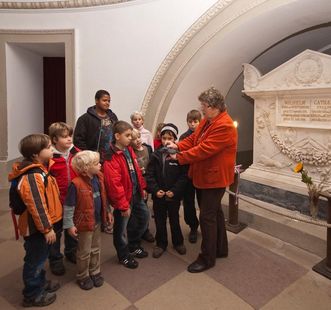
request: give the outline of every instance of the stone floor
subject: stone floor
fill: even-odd
[[[253,309],[327,310],[331,309],[331,281],[312,271],[311,267],[322,259],[321,258],[270,236],[249,228],[236,235],[228,232],[229,244],[229,257],[225,259],[218,259],[215,267],[200,274],[191,274],[186,271],[186,267],[197,255],[201,238],[195,246],[187,242],[188,229],[183,222],[183,231],[186,237],[187,255],[179,256],[171,247],[161,258],[155,259],[150,256],[139,261],[139,269],[130,270],[118,264],[112,242],[112,235],[102,234],[102,270],[106,283],[100,288],[95,288],[90,291],[82,291],[75,283],[75,266],[66,261],[67,273],[60,278],[48,274],[50,278],[57,278],[62,284],[55,303],[47,307],[47,309],[111,309],[115,310],[152,309]],[[3,190],[0,194],[0,251],[1,255],[0,274],[0,309],[19,309],[22,297],[21,293],[22,285],[21,273],[24,253],[21,241],[15,241],[10,214],[8,210],[7,193]],[[144,247],[151,252],[152,245],[145,243]],[[154,230],[152,221],[150,229]]]

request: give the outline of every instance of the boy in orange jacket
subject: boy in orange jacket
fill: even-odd
[[[54,178],[47,173],[52,164],[52,151],[50,138],[44,134],[33,134],[27,136],[21,140],[19,147],[20,151],[24,158],[22,162],[18,162],[13,165],[13,169],[9,176],[9,181],[18,178],[18,183],[17,190],[27,209],[20,215],[18,227],[20,235],[24,237],[24,247],[26,254],[24,258],[23,275],[24,286],[23,293],[24,297],[23,306],[28,307],[36,306],[40,307],[49,305],[55,301],[56,297],[55,291],[59,288],[60,285],[46,280],[46,273],[44,266],[49,254],[50,245],[55,242],[56,236],[52,226],[62,220],[62,206],[60,200],[58,187]],[[30,169],[37,169],[41,172],[29,172]],[[47,186],[45,186],[45,178],[47,178]]]

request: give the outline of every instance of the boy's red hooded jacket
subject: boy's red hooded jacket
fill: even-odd
[[[110,202],[114,209],[118,209],[124,211],[129,209],[132,198],[133,186],[129,170],[125,156],[122,150],[120,150],[111,144],[111,152],[105,161],[103,166],[105,183],[107,195]],[[136,173],[138,184],[139,189],[142,197],[143,197],[143,190],[147,187],[138,164],[135,153],[131,147],[127,147],[133,161],[134,167]]]
[[[54,150],[53,159],[54,163],[51,167],[49,171],[55,178],[58,185],[60,191],[60,195],[61,203],[63,204],[67,193],[70,182],[77,176],[77,174],[72,167],[71,163],[73,156],[81,150],[77,149],[74,145],[70,150],[67,158],[63,157],[63,153],[61,153],[55,149]]]

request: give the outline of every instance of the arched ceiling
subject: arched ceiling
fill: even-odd
[[[331,0],[320,0],[312,1],[308,0],[292,1],[288,0],[250,1],[236,0],[219,12],[213,18],[190,42],[165,73],[151,99],[147,104],[146,117],[150,127],[154,127],[157,123],[163,121],[167,116],[183,115],[196,104],[196,98],[200,91],[212,85],[227,93],[241,72],[243,63],[250,63],[265,51],[288,36],[307,28],[329,22],[331,10]],[[292,40],[289,45],[280,47],[281,52],[274,57],[273,64],[269,63],[270,66],[274,66],[296,49],[305,45],[305,41],[310,35],[311,47],[318,45],[321,49],[329,29],[325,28],[320,34],[312,33],[305,38],[305,34]],[[330,43],[328,39],[324,46]],[[179,63],[175,63],[179,59]]]

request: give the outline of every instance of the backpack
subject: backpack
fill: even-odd
[[[19,194],[18,191],[18,185],[23,175],[31,174],[35,173],[39,173],[43,176],[44,180],[44,185],[46,189],[48,182],[48,174],[45,173],[41,168],[37,167],[29,169],[26,173],[24,173],[11,181],[11,184],[9,192],[9,205],[12,211],[15,215],[20,215],[26,210],[26,206]]]

